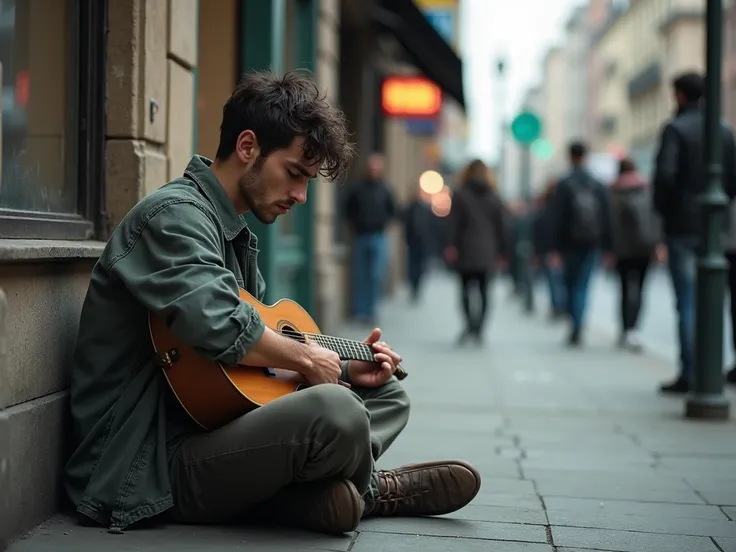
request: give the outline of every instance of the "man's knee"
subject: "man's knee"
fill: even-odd
[[[361,399],[354,393],[341,385],[329,384],[321,384],[301,393],[309,393],[310,408],[324,430],[335,435],[355,439],[370,439],[370,420],[369,415]]]

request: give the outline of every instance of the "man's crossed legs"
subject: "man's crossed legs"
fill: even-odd
[[[185,523],[214,523],[245,519],[262,519],[329,533],[341,533],[354,530],[362,517],[388,515],[440,515],[460,509],[474,498],[480,487],[480,477],[476,470],[461,462],[423,463],[388,471],[376,471],[373,464],[388,448],[407,424],[409,416],[409,399],[401,384],[393,380],[380,388],[372,389],[355,387],[351,390],[337,385],[320,385],[291,394],[252,412],[215,431],[186,439],[172,462],[171,478],[175,501],[174,519]]]

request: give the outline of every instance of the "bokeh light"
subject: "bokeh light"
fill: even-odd
[[[436,194],[442,190],[444,185],[444,179],[437,171],[430,170],[423,172],[419,179],[420,188],[425,192],[429,194]]]
[[[432,195],[431,202],[431,209],[434,215],[439,217],[443,217],[447,216],[450,212],[452,203],[452,199],[449,194],[441,193],[437,193]]]

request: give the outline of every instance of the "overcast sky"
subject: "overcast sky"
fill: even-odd
[[[507,108],[509,117],[519,105],[527,88],[538,79],[542,58],[548,46],[561,39],[563,26],[574,6],[581,4],[583,0],[461,0],[461,46],[463,53],[465,77],[466,101],[469,105],[469,155],[480,156],[490,161],[496,160],[498,151],[498,113],[500,109],[495,72],[496,61],[500,55],[505,55],[507,60]]]

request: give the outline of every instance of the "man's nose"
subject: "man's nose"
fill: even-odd
[[[307,191],[306,187],[302,188],[298,188],[291,191],[290,198],[298,204],[304,204],[307,199]]]

